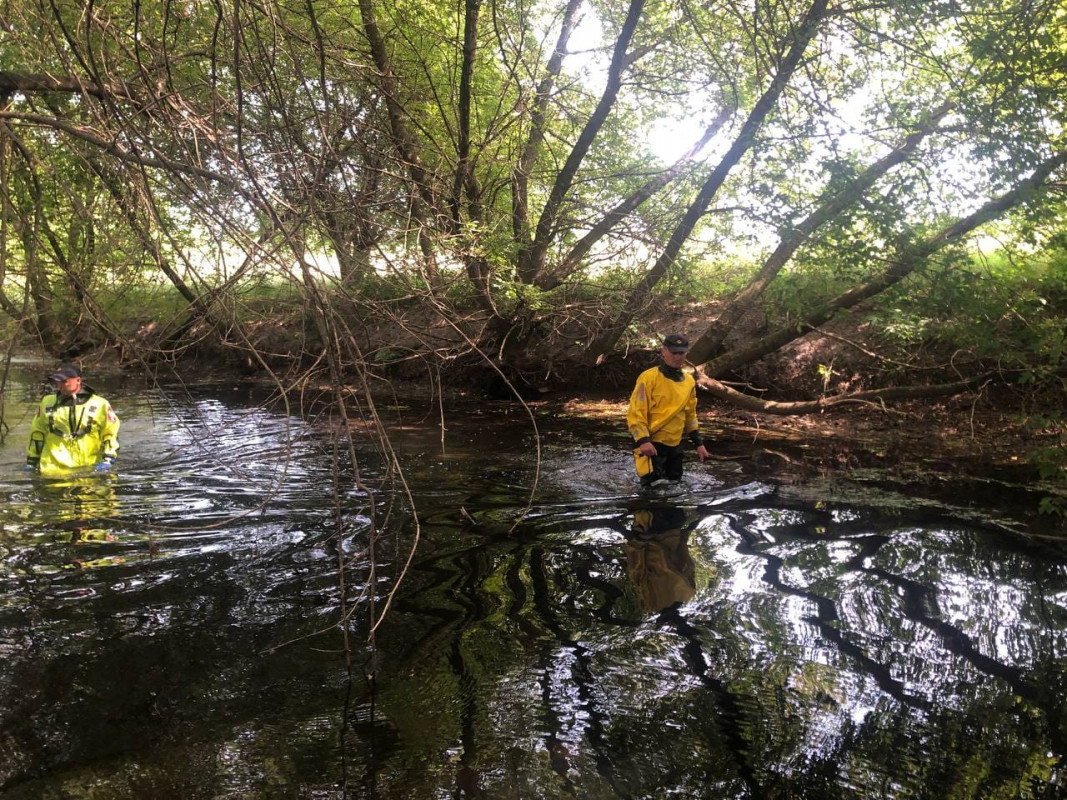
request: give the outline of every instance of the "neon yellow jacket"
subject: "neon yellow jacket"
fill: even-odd
[[[627,418],[627,425],[637,446],[650,439],[671,446],[679,445],[683,436],[699,429],[696,413],[696,391],[693,376],[682,372],[682,380],[677,381],[667,377],[659,367],[653,367],[640,374],[631,396]]]
[[[27,451],[27,463],[38,466],[42,473],[61,473],[69,470],[90,467],[104,459],[115,459],[119,448],[118,437],[120,422],[108,401],[85,386],[74,397],[61,397],[54,393],[45,396],[41,401],[31,425],[30,439]]]

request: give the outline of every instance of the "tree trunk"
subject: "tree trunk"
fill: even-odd
[[[563,166],[557,175],[537,224],[532,242],[520,251],[518,259],[518,276],[523,282],[536,284],[541,278],[548,248],[558,235],[557,231],[564,200],[571,187],[584,159],[615,104],[622,82],[623,72],[630,63],[627,53],[644,6],[644,0],[630,0],[627,16],[614,45],[606,86],[596,107],[580,133]]]
[[[512,232],[513,240],[528,247],[531,241],[528,199],[530,174],[540,152],[544,138],[548,104],[561,69],[566,50],[583,0],[569,0],[562,19],[560,34],[545,69],[545,74],[538,85],[533,106],[530,110],[530,131],[512,174],[511,188],[512,192]]]
[[[832,318],[837,312],[850,308],[899,282],[926,263],[930,256],[984,224],[1031,199],[1053,172],[1067,162],[1067,151],[1054,154],[1010,191],[988,202],[972,214],[955,222],[935,235],[917,245],[910,246],[888,270],[863,284],[853,287],[808,313],[802,320],[782,327],[746,346],[725,353],[703,364],[703,374],[713,377],[721,376],[777,350],[795,340],[804,336]]]
[[[651,269],[635,287],[623,310],[586,349],[586,361],[598,362],[609,352],[640,309],[646,305],[652,289],[675,262],[678,254],[707,208],[733,168],[754,143],[756,134],[799,65],[804,52],[826,16],[828,0],[815,0],[802,21],[795,30],[793,41],[770,85],[754,106],[731,147],[709,176],[670,237],[663,252]]]
[[[689,356],[691,363],[701,364],[718,354],[726,337],[800,247],[822,226],[831,221],[845,209],[860,200],[876,181],[893,167],[905,161],[950,109],[950,104],[945,103],[933,111],[921,129],[907,137],[904,142],[884,157],[870,166],[860,175],[841,190],[830,193],[819,207],[797,225],[790,236],[783,239],[753,279],[728,303],[719,316],[693,344]]]
[[[736,109],[731,108],[722,111],[692,148],[670,168],[646,183],[611,210],[582,237],[552,271],[542,276],[537,283],[538,287],[545,291],[558,287],[573,273],[595,244],[605,236],[630,213],[686,171],[693,163],[695,157],[718,132]]]

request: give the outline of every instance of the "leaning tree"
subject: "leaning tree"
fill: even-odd
[[[722,292],[705,298],[705,319],[692,354],[704,386],[736,403],[761,404],[718,381],[934,269],[949,268],[985,224],[1016,212],[1052,209],[1067,150],[1063,136],[1066,20],[1057,1],[951,3],[759,2],[481,2],[310,2],[295,6],[235,3],[168,2],[153,5],[20,3],[3,20],[7,45],[0,59],[0,166],[5,171],[2,309],[47,339],[56,339],[55,307],[62,299],[111,337],[115,328],[95,298],[109,281],[150,268],[175,288],[183,302],[161,341],[171,350],[206,332],[256,355],[241,306],[242,283],[265,274],[300,287],[320,344],[340,362],[362,358],[354,329],[368,312],[368,284],[385,271],[498,364],[602,363],[644,319],[664,286],[699,264],[729,264]],[[799,288],[789,313],[757,332],[743,324],[785,275]],[[240,256],[223,277],[207,271],[192,239]],[[77,230],[107,224],[110,263]],[[313,255],[332,255],[338,274],[324,277]]]

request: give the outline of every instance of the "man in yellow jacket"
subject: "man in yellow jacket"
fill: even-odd
[[[61,474],[69,471],[90,468],[97,472],[107,472],[111,470],[118,453],[118,434],[120,423],[109,402],[83,383],[80,369],[74,365],[63,365],[52,377],[57,390],[42,399],[32,422],[25,469],[48,474]]]
[[[686,436],[694,445],[701,461],[711,457],[700,437],[696,413],[696,393],[694,377],[681,371],[689,348],[688,340],[680,334],[670,334],[662,341],[660,364],[640,374],[630,399],[627,423],[635,444],[635,466],[643,487],[651,487],[681,479],[683,471],[682,440]]]

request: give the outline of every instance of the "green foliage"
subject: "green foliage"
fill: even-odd
[[[1067,422],[1058,415],[1033,414],[1025,418],[1024,424],[1041,443],[1030,452],[1029,461],[1037,468],[1040,478],[1048,484],[1059,489],[1057,493],[1047,495],[1040,500],[1039,509],[1041,513],[1067,518]]]
[[[408,354],[404,351],[393,348],[381,348],[374,351],[370,356],[370,360],[375,364],[384,365],[402,360]]]
[[[0,66],[15,73],[60,76],[89,91],[12,92],[10,130],[3,140],[11,234],[6,264],[15,286],[30,285],[34,322],[61,337],[102,296],[112,315],[138,314],[137,292],[154,293],[157,255],[173,262],[170,281],[197,295],[218,288],[211,268],[182,258],[195,250],[239,251],[251,261],[243,279],[209,301],[241,320],[305,304],[304,292],[283,273],[305,250],[335,253],[344,279],[328,288],[355,302],[395,304],[426,295],[429,251],[441,266],[433,290],[456,309],[563,318],[588,332],[601,330],[627,303],[769,87],[811,3],[758,1],[741,16],[732,5],[647,1],[630,43],[617,98],[596,130],[589,127],[627,6],[596,0],[582,8],[588,29],[567,45],[556,76],[548,74],[566,2],[471,4],[435,0],[344,4],[329,0],[304,6],[115,5],[95,15],[72,3],[13,5]],[[805,51],[802,68],[792,76],[653,294],[710,305],[742,287],[768,249],[922,125],[944,99],[957,104],[938,132],[806,241],[762,298],[771,319],[797,324],[808,310],[876,275],[901,252],[1006,187],[1064,143],[1067,19],[1058,0],[1038,0],[1023,7],[991,0],[966,3],[903,1],[838,7]],[[955,348],[1006,361],[1035,384],[1048,383],[1062,366],[1064,302],[1063,214],[1050,219],[1053,202],[1044,198],[1009,234],[1017,249],[976,261],[960,250],[865,307],[888,341],[899,346]],[[516,263],[585,131],[592,134],[551,222],[544,267],[550,276],[574,243],[666,169],[649,131],[669,131],[680,153],[714,120],[723,126],[700,157],[630,208],[557,289],[542,292]],[[185,313],[186,303],[166,293],[143,301],[166,318]],[[488,265],[490,298],[465,277],[468,263]],[[396,272],[382,276],[368,262],[384,250],[396,254]],[[464,39],[465,10],[478,8],[472,49]],[[462,130],[461,97],[469,99],[469,131]],[[517,207],[519,177],[524,179],[528,208]],[[372,48],[371,15],[385,55]]]
[[[851,287],[862,275],[862,267],[847,256],[842,262],[831,259],[823,259],[806,264],[806,269],[789,270],[779,275],[765,295],[765,307],[770,316],[781,321],[797,320],[813,307]]]
[[[172,285],[165,283],[140,282],[135,284],[105,288],[97,299],[110,319],[119,320],[128,331],[133,331],[142,326],[155,323],[161,324],[180,319],[187,303]]]
[[[904,346],[919,343],[936,343],[946,350],[963,350],[983,358],[995,359],[1001,366],[1022,371],[1021,382],[1036,385],[1052,380],[1062,370],[1067,316],[1067,251],[1060,250],[1030,253],[1001,250],[991,255],[966,258],[958,255],[939,264],[883,299],[871,320],[883,330],[888,339]]]

